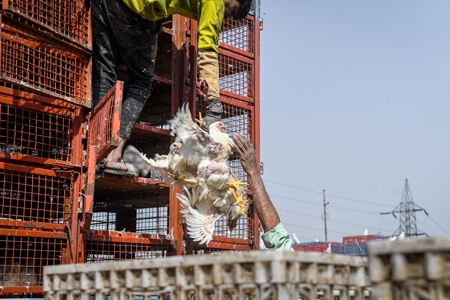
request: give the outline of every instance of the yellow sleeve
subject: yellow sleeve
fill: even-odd
[[[200,50],[213,51],[218,53],[219,35],[224,15],[224,0],[201,0],[201,7],[200,16],[198,22],[198,49]]]

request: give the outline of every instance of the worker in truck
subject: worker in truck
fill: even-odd
[[[287,231],[281,222],[278,214],[265,189],[258,166],[256,159],[256,152],[248,137],[241,134],[235,133],[233,139],[235,143],[235,148],[240,158],[241,164],[247,175],[252,191],[253,204],[258,215],[264,231],[262,239],[266,247],[270,249],[293,251],[292,242]]]
[[[124,94],[122,106],[119,145],[107,156],[104,166],[106,172],[122,175],[138,176],[136,168],[122,160],[122,154],[126,142],[130,137],[133,129],[151,93],[151,87],[154,76],[155,60],[157,48],[157,37],[161,27],[161,20],[173,14],[179,14],[198,21],[198,51],[197,60],[200,80],[204,92],[202,96],[206,101],[206,110],[203,120],[203,125],[206,129],[212,123],[221,120],[223,110],[219,95],[219,71],[218,56],[219,34],[224,17],[231,17],[237,20],[245,17],[249,12],[252,0],[92,0],[93,32],[93,72],[92,77],[93,105],[96,106],[117,81],[117,68],[122,64],[127,67],[128,77],[128,86]]]

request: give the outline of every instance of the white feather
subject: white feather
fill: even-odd
[[[212,239],[212,235],[214,231],[216,221],[220,219],[222,215],[215,207],[209,206],[204,202],[198,202],[196,208],[194,208],[189,204],[196,199],[190,199],[194,196],[186,187],[185,189],[186,195],[181,194],[177,194],[177,198],[178,198],[181,204],[182,208],[181,212],[184,217],[186,221],[188,235],[195,241],[197,241],[201,244],[205,243],[208,244]]]

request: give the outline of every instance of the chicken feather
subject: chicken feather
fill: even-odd
[[[182,194],[177,194],[177,198],[179,199],[182,208],[181,212],[186,221],[188,235],[195,241],[197,241],[201,244],[205,243],[208,244],[212,240],[212,236],[215,229],[215,224],[223,215],[216,207],[209,205],[205,202],[199,202],[192,198],[196,195],[192,193],[185,187],[185,191],[186,195]],[[191,205],[192,202],[197,202],[195,209]]]

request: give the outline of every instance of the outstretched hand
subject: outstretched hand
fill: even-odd
[[[233,137],[236,147],[236,151],[240,158],[242,167],[246,173],[250,176],[254,175],[259,173],[259,171],[256,159],[256,152],[254,147],[251,143],[248,137],[242,134],[235,133]]]

